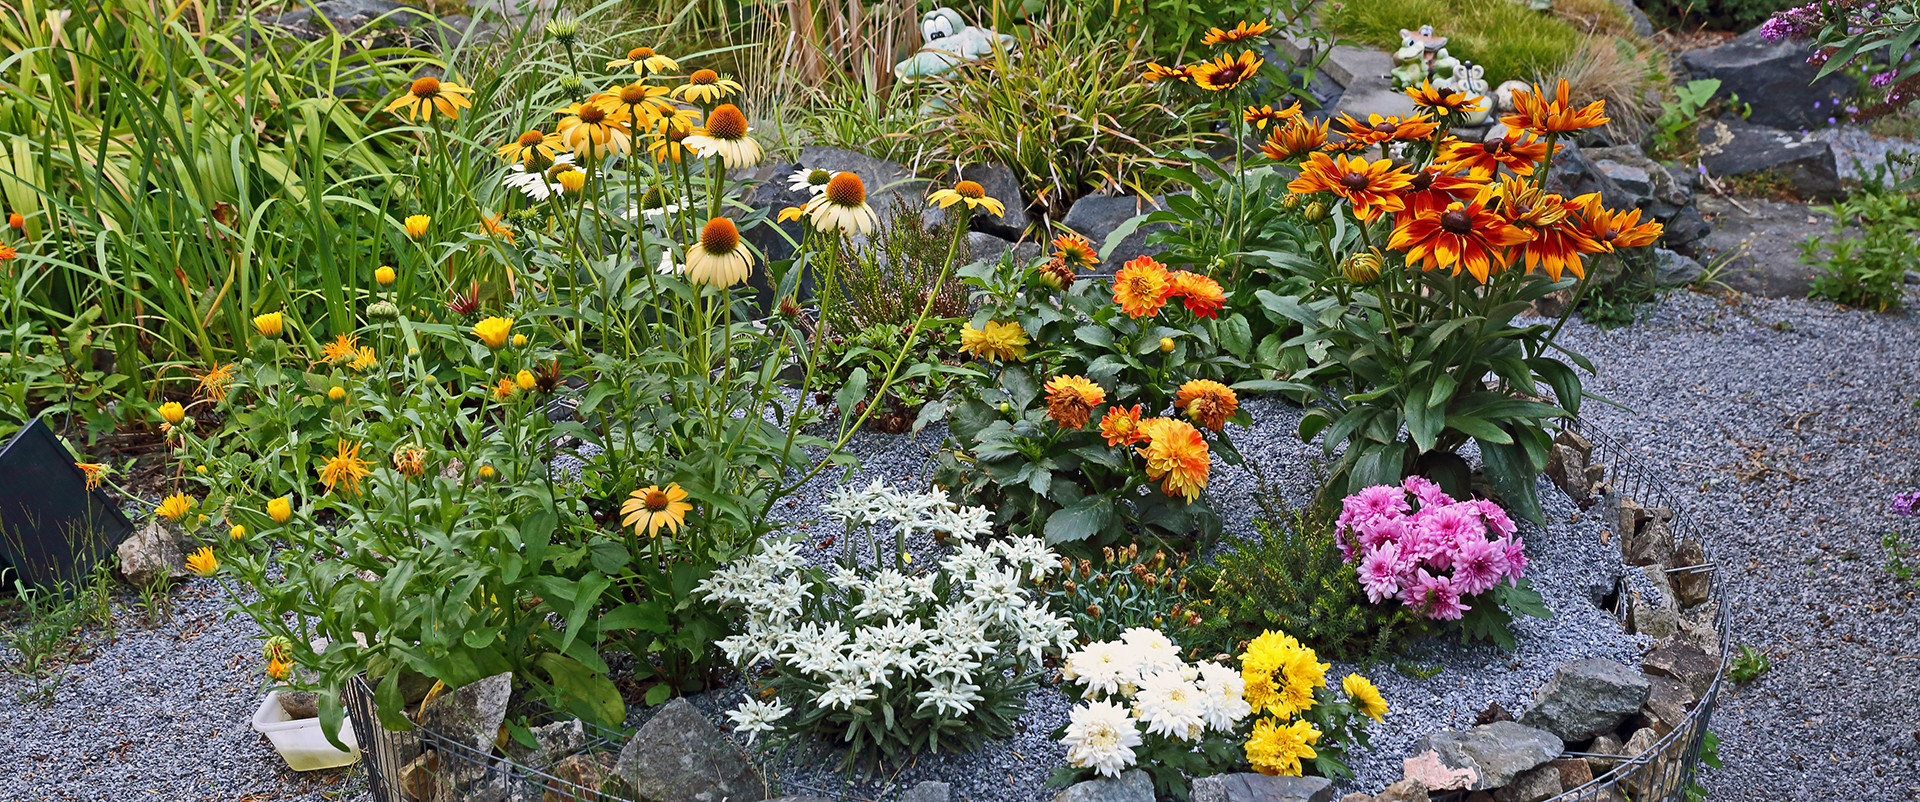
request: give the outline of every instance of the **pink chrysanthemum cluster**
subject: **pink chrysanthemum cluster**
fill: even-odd
[[[1503,580],[1516,585],[1528,561],[1514,523],[1498,505],[1485,499],[1456,502],[1431,481],[1414,475],[1398,486],[1371,486],[1347,497],[1336,523],[1336,537],[1346,561],[1357,566],[1359,580],[1373,603],[1393,598],[1433,619],[1456,620],[1471,608],[1465,601],[1491,590]]]

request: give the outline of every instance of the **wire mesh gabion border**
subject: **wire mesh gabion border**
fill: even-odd
[[[607,790],[592,765],[610,772],[626,738],[621,732],[581,722],[578,735],[536,766],[495,755],[490,744],[467,743],[423,727],[404,732],[388,730],[377,723],[372,690],[359,678],[347,686],[342,697],[361,746],[371,796],[377,802],[426,802],[540,800],[544,802],[632,802],[632,795]],[[1719,667],[1711,683],[1680,724],[1639,755],[1625,756],[1566,752],[1563,757],[1590,757],[1618,761],[1618,765],[1581,786],[1565,790],[1550,802],[1685,802],[1697,776],[1708,725],[1725,681],[1728,664],[1729,625],[1722,578],[1667,477],[1651,468],[1622,441],[1582,418],[1567,426],[1594,446],[1588,464],[1604,466],[1605,493],[1652,508],[1671,509],[1670,527],[1677,543],[1695,542],[1708,557],[1701,565],[1671,567],[1668,573],[1709,572],[1710,601],[1716,612]],[[570,720],[542,707],[519,707],[515,712],[527,715],[530,725],[561,723]],[[822,789],[806,788],[803,792],[830,797],[845,797]]]

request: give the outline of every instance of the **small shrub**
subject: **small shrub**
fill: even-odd
[[[1802,261],[1821,270],[1813,279],[1809,294],[1838,303],[1882,311],[1900,306],[1906,272],[1920,266],[1920,258],[1915,257],[1912,236],[1920,227],[1920,201],[1913,196],[1865,184],[1853,197],[1830,208],[1837,230],[1855,224],[1863,231],[1859,238],[1837,237],[1829,242],[1825,237],[1815,237],[1802,244]]]
[[[1755,649],[1751,645],[1741,644],[1729,670],[1729,676],[1737,683],[1744,684],[1753,682],[1768,671],[1771,666],[1770,661],[1766,654]]]

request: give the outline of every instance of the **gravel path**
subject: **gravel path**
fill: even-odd
[[[1628,409],[1590,404],[1589,414],[1679,479],[1699,531],[1716,550],[1726,580],[1736,639],[1769,652],[1775,667],[1751,686],[1729,690],[1714,720],[1726,768],[1704,778],[1715,799],[1920,799],[1920,619],[1915,587],[1884,572],[1883,534],[1897,529],[1916,539],[1916,527],[1886,512],[1891,493],[1920,486],[1920,416],[1911,403],[1920,385],[1920,328],[1906,316],[1869,314],[1802,300],[1716,299],[1682,292],[1669,295],[1634,326],[1608,331],[1570,325],[1563,341],[1601,367],[1589,388]],[[361,799],[353,772],[293,775],[245,723],[259,697],[257,631],[245,620],[221,621],[215,586],[197,579],[182,593],[173,622],[148,629],[126,610],[116,639],[94,643],[96,656],[63,685],[50,709],[21,701],[19,678],[0,679],[0,750],[15,760],[0,778],[0,799]],[[1451,667],[1423,690],[1392,671],[1373,671],[1410,730],[1470,718],[1489,696],[1515,710],[1564,653],[1617,654],[1627,641],[1581,644],[1567,617],[1584,616],[1575,581],[1554,601],[1557,618],[1538,627],[1524,621],[1518,661],[1502,664],[1443,643],[1428,644],[1417,659],[1455,666],[1458,659],[1501,668],[1476,675]],[[1018,752],[1018,763],[980,762],[954,797],[978,800],[1046,798],[986,791],[1051,771],[1056,759],[1045,751],[1047,726],[1029,728],[1002,757]],[[1281,465],[1304,465],[1310,450],[1292,441],[1278,405],[1262,405],[1274,435],[1241,438],[1242,449]],[[898,475],[926,459],[900,439],[863,435],[855,441],[873,457],[868,470]],[[1375,789],[1406,748],[1398,727],[1380,730],[1357,787]],[[1578,524],[1568,537],[1528,541],[1536,559],[1579,560]],[[1222,471],[1215,484],[1226,507],[1247,503],[1251,486]],[[1064,698],[1036,699],[1036,726],[1062,715]],[[910,787],[920,770],[890,778],[894,789]],[[730,701],[717,695],[700,706],[715,712]],[[797,519],[817,500],[808,497],[789,511]],[[941,760],[921,765],[933,777]]]

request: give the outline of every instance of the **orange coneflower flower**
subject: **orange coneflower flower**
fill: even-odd
[[[1218,432],[1223,428],[1225,422],[1234,416],[1238,408],[1237,396],[1232,389],[1216,381],[1201,379],[1195,379],[1182,384],[1178,390],[1175,403],[1176,408],[1185,412],[1190,419],[1211,431]]]
[[[1440,210],[1434,210],[1415,216],[1396,226],[1389,240],[1389,247],[1405,252],[1408,265],[1417,265],[1426,270],[1451,267],[1456,275],[1464,268],[1484,284],[1496,266],[1503,270],[1511,261],[1510,247],[1525,241],[1531,236],[1486,207],[1494,199],[1492,188],[1483,189],[1471,202],[1455,202]]]
[[[650,486],[634,490],[622,507],[622,526],[634,526],[636,536],[644,531],[650,537],[655,537],[663,525],[674,535],[684,523],[686,515],[694,508],[687,500],[689,494],[676,483],[669,483],[666,487]]]
[[[1535,85],[1531,91],[1517,90],[1512,93],[1515,112],[1501,118],[1501,122],[1510,128],[1518,129],[1522,128],[1544,136],[1562,134],[1603,125],[1610,121],[1604,114],[1604,100],[1597,100],[1575,110],[1569,99],[1569,83],[1564,78],[1558,82],[1554,97],[1550,100],[1541,86]]]
[[[1429,81],[1424,81],[1420,87],[1408,87],[1405,93],[1416,106],[1433,110],[1445,114],[1462,114],[1481,110],[1484,97],[1468,93],[1436,88]]]
[[[662,73],[670,73],[678,71],[679,67],[675,60],[648,47],[641,46],[629,50],[625,58],[607,62],[607,69],[616,69],[631,66],[637,74],[643,76],[650,72],[657,74]]]
[[[1156,315],[1171,295],[1172,285],[1171,277],[1165,265],[1147,256],[1139,256],[1125,263],[1113,279],[1114,300],[1132,319]]]
[[[1223,55],[1216,59],[1192,66],[1192,81],[1198,87],[1215,92],[1233,89],[1256,76],[1265,62],[1248,49],[1237,57]]]
[[[1445,165],[1435,165],[1414,172],[1406,190],[1401,197],[1406,207],[1399,213],[1402,217],[1422,213],[1435,209],[1443,209],[1452,202],[1469,200],[1477,194],[1484,185],[1482,180],[1472,175],[1459,175],[1455,168]]]
[[[649,145],[649,152],[657,163],[671,162],[678,163],[691,154],[691,149],[684,144],[684,140],[696,129],[683,130],[673,129],[666,129],[661,134],[655,135]]]
[[[1259,130],[1264,131],[1269,122],[1277,126],[1300,115],[1302,107],[1298,101],[1292,105],[1275,110],[1271,105],[1267,105],[1259,107],[1249,106],[1244,109],[1242,116],[1244,122],[1252,124]]]
[[[669,104],[656,109],[653,128],[658,133],[678,131],[684,134],[690,134],[701,125],[701,113],[697,110]]]
[[[1619,248],[1647,246],[1656,241],[1663,232],[1663,226],[1657,222],[1640,223],[1641,210],[1613,211],[1604,208],[1597,193],[1581,196],[1584,201],[1579,212],[1579,224],[1582,232],[1604,247],[1604,252],[1611,252]]]
[[[1578,212],[1586,197],[1569,201],[1556,194],[1547,194],[1520,177],[1507,177],[1497,187],[1498,213],[1516,227],[1532,235],[1531,239],[1521,244],[1521,254],[1528,272],[1541,268],[1556,282],[1564,271],[1571,271],[1575,276],[1584,278],[1582,255],[1602,251],[1603,247],[1579,228]]]
[[[360,491],[360,479],[370,473],[372,463],[359,458],[361,444],[342,439],[337,442],[337,452],[335,456],[327,458],[320,470],[322,482],[330,493],[343,486],[356,496]]]
[[[1303,194],[1328,190],[1349,201],[1357,218],[1368,223],[1382,212],[1398,212],[1405,206],[1399,193],[1410,185],[1411,179],[1403,167],[1395,167],[1390,159],[1383,158],[1372,162],[1363,157],[1333,156],[1314,152],[1302,166],[1301,176],[1288,184],[1289,190]]]
[[[1071,430],[1083,429],[1090,419],[1093,408],[1106,401],[1104,389],[1082,376],[1061,375],[1050,379],[1045,386],[1047,394],[1048,416],[1062,427]]]
[[[1142,76],[1144,82],[1151,83],[1168,80],[1192,81],[1194,67],[1179,65],[1169,67],[1150,61]]]
[[[610,112],[624,112],[633,128],[652,128],[658,119],[662,108],[672,108],[672,103],[663,97],[668,94],[668,88],[652,86],[644,83],[634,83],[616,87],[590,97],[588,102],[596,104]]]
[[[1438,163],[1458,169],[1464,169],[1482,176],[1491,177],[1503,166],[1516,174],[1524,176],[1532,174],[1537,164],[1547,157],[1547,143],[1519,130],[1509,130],[1504,137],[1481,143],[1451,139],[1443,142]]]
[[[1391,141],[1417,141],[1429,138],[1438,127],[1429,114],[1419,114],[1405,119],[1395,116],[1384,116],[1376,113],[1369,115],[1367,120],[1363,122],[1343,112],[1336,121],[1341,133],[1350,141],[1371,144],[1379,144]]]
[[[224,365],[216,363],[199,378],[198,391],[207,398],[214,401],[223,401],[227,396],[227,390],[235,376],[236,370],[235,366],[230,363]]]
[[[725,99],[743,90],[742,85],[730,79],[722,79],[713,69],[699,69],[690,74],[686,83],[671,90],[672,97],[692,103],[704,105],[716,100]]]
[[[1318,121],[1296,116],[1275,128],[1261,147],[1262,154],[1272,159],[1284,161],[1312,152],[1326,144],[1328,136],[1328,122],[1324,120]]]
[[[1202,38],[1202,45],[1212,45],[1237,42],[1262,36],[1272,30],[1273,26],[1265,20],[1253,23],[1242,21],[1232,29],[1211,28]]]
[[[431,120],[435,111],[448,118],[458,118],[460,108],[471,108],[471,103],[466,97],[472,90],[450,82],[444,82],[430,76],[420,78],[412,82],[405,93],[386,107],[387,111],[395,113],[414,121]]]
[[[1170,298],[1180,298],[1188,311],[1198,317],[1215,319],[1225,300],[1223,288],[1216,280],[1204,275],[1182,270],[1171,274]]]
[[[1116,405],[1109,408],[1100,425],[1101,434],[1106,440],[1109,446],[1121,446],[1134,445],[1148,442],[1148,437],[1141,427],[1142,405],[1136,404],[1129,409]]]
[[[551,164],[556,156],[555,148],[560,145],[560,136],[556,133],[544,133],[536,129],[530,129],[515,139],[497,149],[496,153],[508,161],[525,165],[542,164]]]

